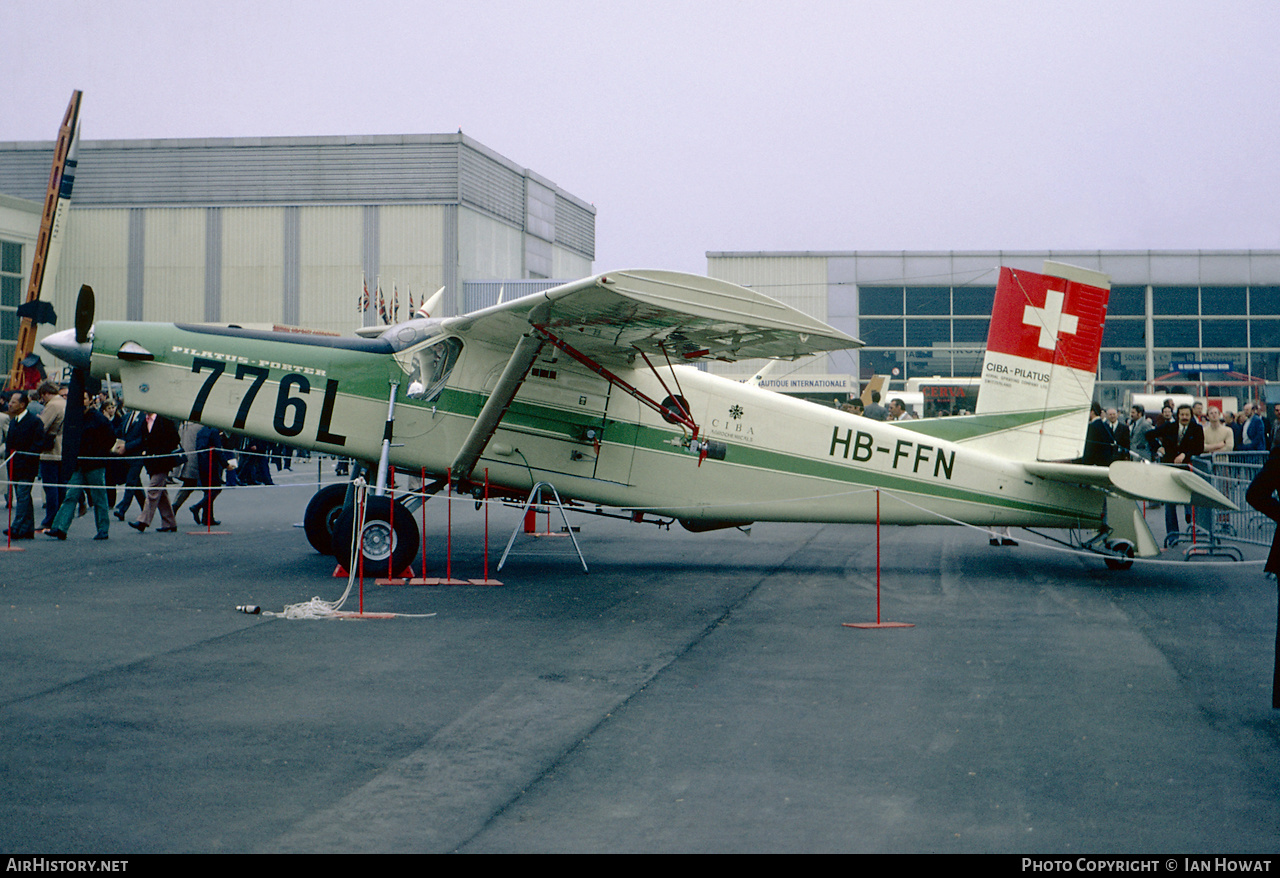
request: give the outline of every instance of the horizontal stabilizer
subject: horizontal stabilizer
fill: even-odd
[[[1239,507],[1199,476],[1191,472],[1173,467],[1132,461],[1117,461],[1106,467],[1061,463],[1025,462],[1024,466],[1030,474],[1051,481],[1096,487],[1134,499],[1155,502],[1182,504],[1236,511]]]

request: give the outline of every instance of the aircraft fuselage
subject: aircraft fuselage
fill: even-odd
[[[724,459],[704,458],[689,446],[689,431],[638,402],[633,396],[548,345],[543,348],[473,470],[472,479],[526,492],[536,481],[549,481],[567,498],[698,522],[795,521],[872,522],[877,519],[890,524],[933,524],[953,521],[986,525],[1098,526],[1105,501],[1100,491],[1031,477],[1020,463],[940,439],[904,425],[874,421],[698,371],[693,367],[635,364],[617,376],[656,401],[674,394],[684,398],[702,439],[724,444]],[[95,327],[92,361],[94,375],[119,377],[127,406],[292,445],[370,461],[378,459],[392,384],[397,385],[391,463],[399,470],[442,476],[449,469],[512,352],[464,338],[445,385],[428,399],[410,395],[414,349],[398,350],[384,340],[259,333],[175,324],[101,323]],[[151,358],[117,356],[130,341]]]

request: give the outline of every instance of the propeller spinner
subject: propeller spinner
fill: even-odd
[[[75,312],[75,328],[52,334],[41,342],[42,346],[52,354],[76,368],[89,369],[91,349],[90,336],[95,310],[93,289],[87,285],[82,285],[77,300]]]

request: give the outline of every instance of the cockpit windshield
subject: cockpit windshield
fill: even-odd
[[[431,343],[413,352],[409,368],[409,380],[407,394],[410,399],[428,402],[434,401],[442,391],[462,349],[462,344],[459,339],[450,337]]]

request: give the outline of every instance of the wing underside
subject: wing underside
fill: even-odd
[[[862,346],[858,340],[763,294],[716,279],[671,272],[639,270],[608,273],[579,281],[446,321],[446,329],[511,346],[533,325],[554,331],[582,352],[605,363],[629,361],[637,351],[689,361],[716,359],[731,361],[752,358],[792,359],[811,354]]]

